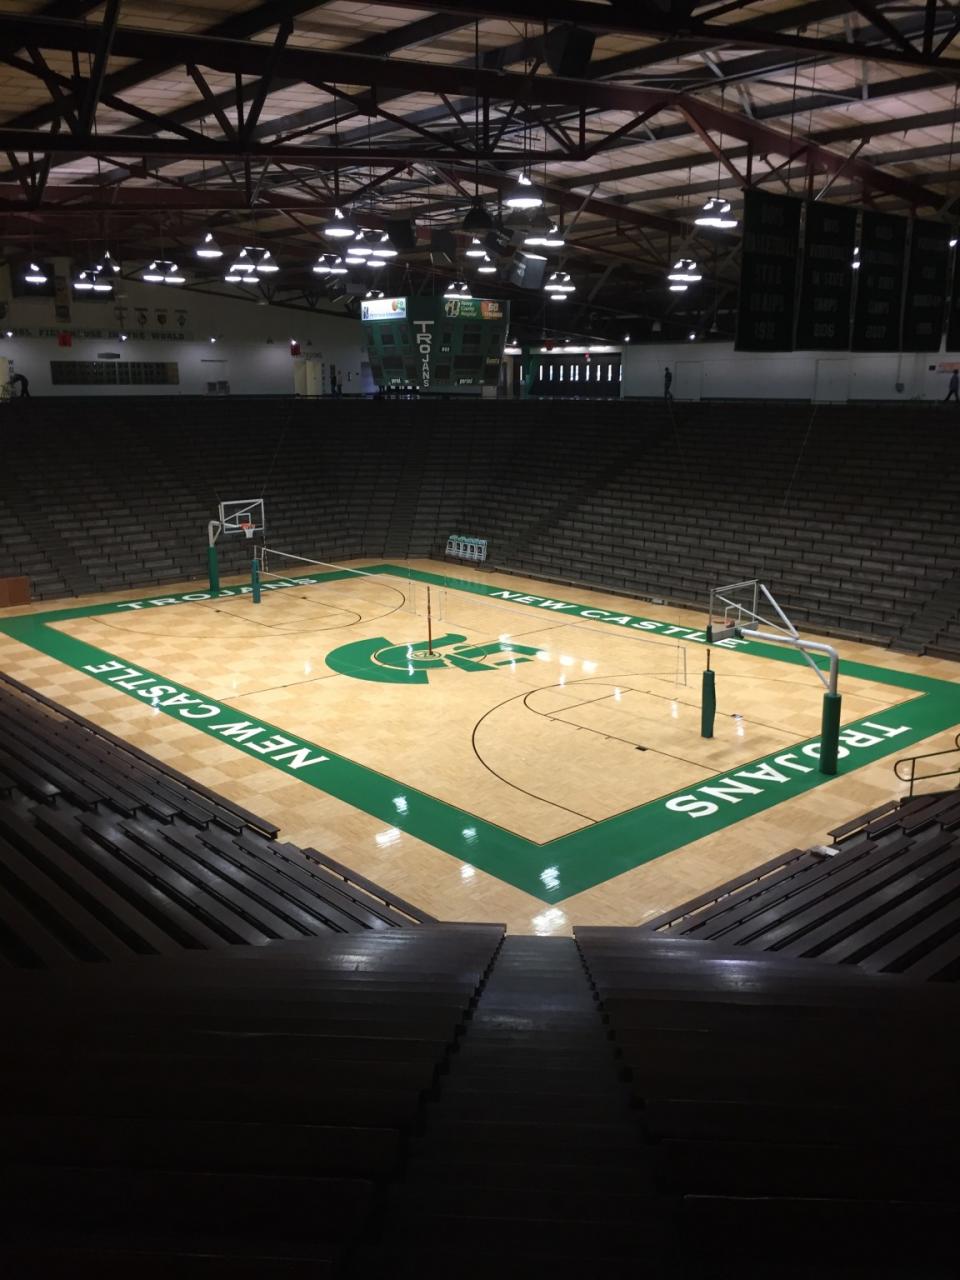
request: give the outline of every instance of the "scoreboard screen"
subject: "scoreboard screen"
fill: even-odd
[[[497,386],[509,320],[509,304],[495,299],[398,298],[364,300],[362,308],[362,322],[373,380],[380,386],[411,385],[424,390],[452,390],[466,386]]]

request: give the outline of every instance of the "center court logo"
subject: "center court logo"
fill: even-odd
[[[537,648],[506,641],[496,641],[481,645],[468,642],[465,636],[451,633],[433,640],[432,650],[428,641],[396,644],[384,637],[358,641],[337,648],[326,656],[326,665],[339,674],[367,681],[406,684],[426,684],[430,679],[429,673],[450,668],[470,673],[485,671],[529,661],[539,653]]]

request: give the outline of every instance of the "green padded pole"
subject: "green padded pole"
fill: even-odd
[[[220,590],[219,570],[217,550],[215,544],[208,545],[208,560],[209,590],[212,595],[218,595]]]
[[[714,724],[716,709],[715,672],[708,668],[703,671],[702,682],[701,717],[701,737],[708,739],[714,737]]]
[[[254,604],[259,604],[261,600],[260,575],[258,559],[255,556],[252,561],[251,572],[252,600]]]
[[[823,696],[823,703],[819,765],[820,772],[831,777],[837,773],[839,734],[841,719],[841,694],[826,692]]]

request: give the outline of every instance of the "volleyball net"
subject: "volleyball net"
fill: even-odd
[[[515,640],[541,649],[544,658],[556,658],[559,664],[594,666],[594,653],[602,651],[605,661],[620,666],[627,675],[633,668],[680,686],[688,685],[688,647],[677,637],[658,636],[565,611],[558,602],[547,601],[540,608],[466,589],[464,584],[434,576],[427,582],[409,570],[388,572],[345,566],[264,546],[257,548],[252,564],[252,600],[258,604],[264,594],[277,592],[324,611],[324,624],[345,626],[398,614],[414,615],[424,621],[423,633],[431,654],[434,638],[508,645]]]
[[[302,556],[266,546],[257,548],[252,565],[252,585],[254,602],[259,603],[262,592],[290,591],[303,601],[345,614],[355,613],[358,620],[395,612],[426,613],[425,594],[418,590],[419,585],[409,574],[376,572]]]

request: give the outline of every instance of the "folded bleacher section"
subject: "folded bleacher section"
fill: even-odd
[[[646,923],[640,931],[647,935],[676,937],[733,949],[856,967],[871,973],[904,974],[917,981],[960,982],[960,789],[949,792],[894,800],[831,831],[832,843],[805,850],[795,849]]]
[[[0,964],[38,969],[129,959],[137,955],[174,956],[185,950],[210,950],[365,931],[392,932],[432,918],[364,880],[314,849],[301,850],[279,839],[277,826],[216,795],[71,712],[50,703],[11,678],[0,675],[0,719],[4,730],[0,750]]]

